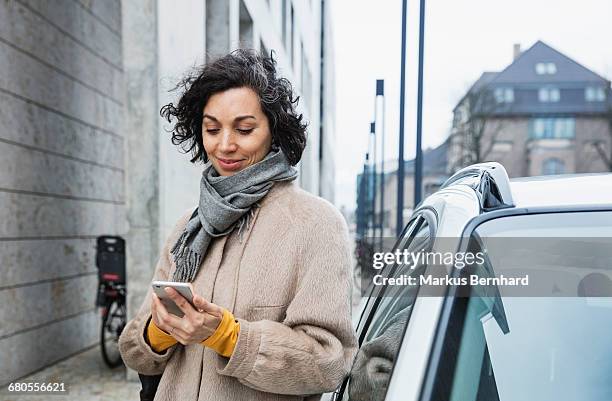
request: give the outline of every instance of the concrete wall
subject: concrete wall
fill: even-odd
[[[334,54],[335,50],[334,45],[334,36],[330,0],[323,1],[321,11],[323,14],[323,41],[322,43],[324,59],[322,65],[321,78],[323,81],[323,99],[321,115],[322,135],[320,142],[323,149],[319,149],[320,154],[319,177],[320,181],[319,186],[319,194],[334,203],[335,197],[335,173],[336,134],[335,105],[336,100],[335,93],[336,74]]]
[[[58,0],[53,2],[29,0],[0,1],[0,157],[3,167],[0,171],[0,346],[0,386],[98,343],[99,316],[94,306],[96,292],[95,239],[100,234],[126,234],[124,140],[122,132],[123,93],[121,11],[119,0],[91,1]]]
[[[158,1],[157,26],[158,88],[157,105],[150,115],[158,122],[159,158],[159,192],[161,232],[159,238],[161,246],[178,219],[185,211],[198,203],[201,174],[203,165],[199,163],[193,164],[188,161],[192,158],[192,153],[185,153],[178,147],[172,144],[170,131],[171,125],[159,117],[159,110],[164,104],[177,101],[181,91],[170,91],[186,73],[191,72],[194,67],[198,68],[205,62],[205,3],[200,0],[183,0],[179,2]]]
[[[160,208],[159,167],[160,151],[158,101],[157,4],[156,0],[133,0],[122,2],[123,57],[124,61],[126,96],[124,130],[129,150],[126,155],[126,187],[128,206],[128,232],[126,237],[127,253],[126,265],[127,271],[127,307],[128,319],[132,318],[143,300],[161,249],[160,242]],[[137,381],[137,376],[133,371],[130,378]]]

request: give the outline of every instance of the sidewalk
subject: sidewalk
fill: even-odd
[[[97,345],[89,349],[24,378],[18,380],[18,382],[37,382],[41,383],[58,382],[63,382],[68,390],[66,394],[42,394],[38,395],[30,394],[23,394],[19,395],[9,394],[7,388],[3,387],[0,391],[0,401],[39,401],[43,400],[62,401],[104,401],[119,400],[124,401],[139,400],[140,381],[130,382],[126,381],[126,368],[122,366],[112,370],[105,365],[100,354],[100,349]]]

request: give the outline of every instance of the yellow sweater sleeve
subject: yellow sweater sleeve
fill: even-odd
[[[147,335],[148,341],[152,348],[155,352],[159,353],[165,350],[173,345],[177,343],[177,340],[169,334],[157,327],[152,319],[149,322],[147,329]]]
[[[240,326],[238,322],[235,319],[232,313],[226,309],[224,309],[222,320],[214,333],[200,344],[212,349],[224,357],[230,357],[234,350],[238,337]]]
[[[238,322],[234,318],[233,314],[226,309],[224,309],[222,320],[214,333],[205,340],[201,342],[202,345],[212,349],[221,355],[227,357],[231,356],[237,342],[240,327]],[[176,339],[155,325],[154,321],[151,319],[147,328],[147,338],[149,343],[154,351],[160,353],[178,342]]]

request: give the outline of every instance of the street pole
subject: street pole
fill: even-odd
[[[414,190],[414,209],[421,202],[422,196],[422,179],[423,171],[422,148],[422,114],[423,92],[423,75],[424,53],[424,35],[425,13],[425,0],[420,0],[419,31],[419,44],[418,77],[417,112],[416,143],[415,171]]]
[[[362,179],[360,183],[359,194],[360,204],[358,205],[359,209],[359,220],[361,224],[361,231],[359,236],[362,240],[368,236],[367,204],[368,196],[368,175],[369,153],[366,153],[365,160],[363,168]]]
[[[406,40],[406,26],[407,0],[402,0],[402,27],[401,50],[400,92],[399,136],[399,147],[398,160],[397,183],[396,235],[399,236],[403,229],[403,215],[404,193],[404,123],[405,117],[404,113],[405,103],[405,78]]]
[[[373,233],[372,238],[372,242],[373,248],[376,244],[376,201],[377,183],[376,174],[377,176],[376,157],[376,153],[377,149],[376,145],[376,141],[375,122],[370,123],[370,133],[372,140],[373,147],[372,154],[372,209],[371,207],[372,215],[371,217],[372,221],[372,229]]]
[[[380,122],[381,152],[381,167],[380,198],[380,205],[379,209],[380,213],[379,217],[380,239],[380,244],[379,249],[381,252],[383,247],[384,227],[384,206],[385,178],[384,162],[385,156],[385,126],[384,122],[385,118],[384,80],[376,80],[376,106],[378,109],[378,99],[380,98],[382,102]]]

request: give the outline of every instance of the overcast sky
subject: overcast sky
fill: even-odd
[[[485,71],[499,71],[511,63],[513,43],[520,43],[524,50],[541,40],[608,79],[612,79],[612,23],[612,0],[462,0],[428,0],[426,12],[424,93],[423,124],[423,148],[437,146],[447,137],[450,128],[453,108],[469,86]],[[386,111],[386,159],[397,159],[399,117],[399,93],[401,26],[401,0],[351,1],[332,0],[334,27],[336,71],[336,129],[337,141],[336,164],[336,204],[353,210],[355,206],[355,177],[362,169],[368,142],[369,123],[374,119],[375,80],[385,79]],[[416,73],[418,0],[409,0],[406,119],[406,158],[414,157],[415,145]]]

